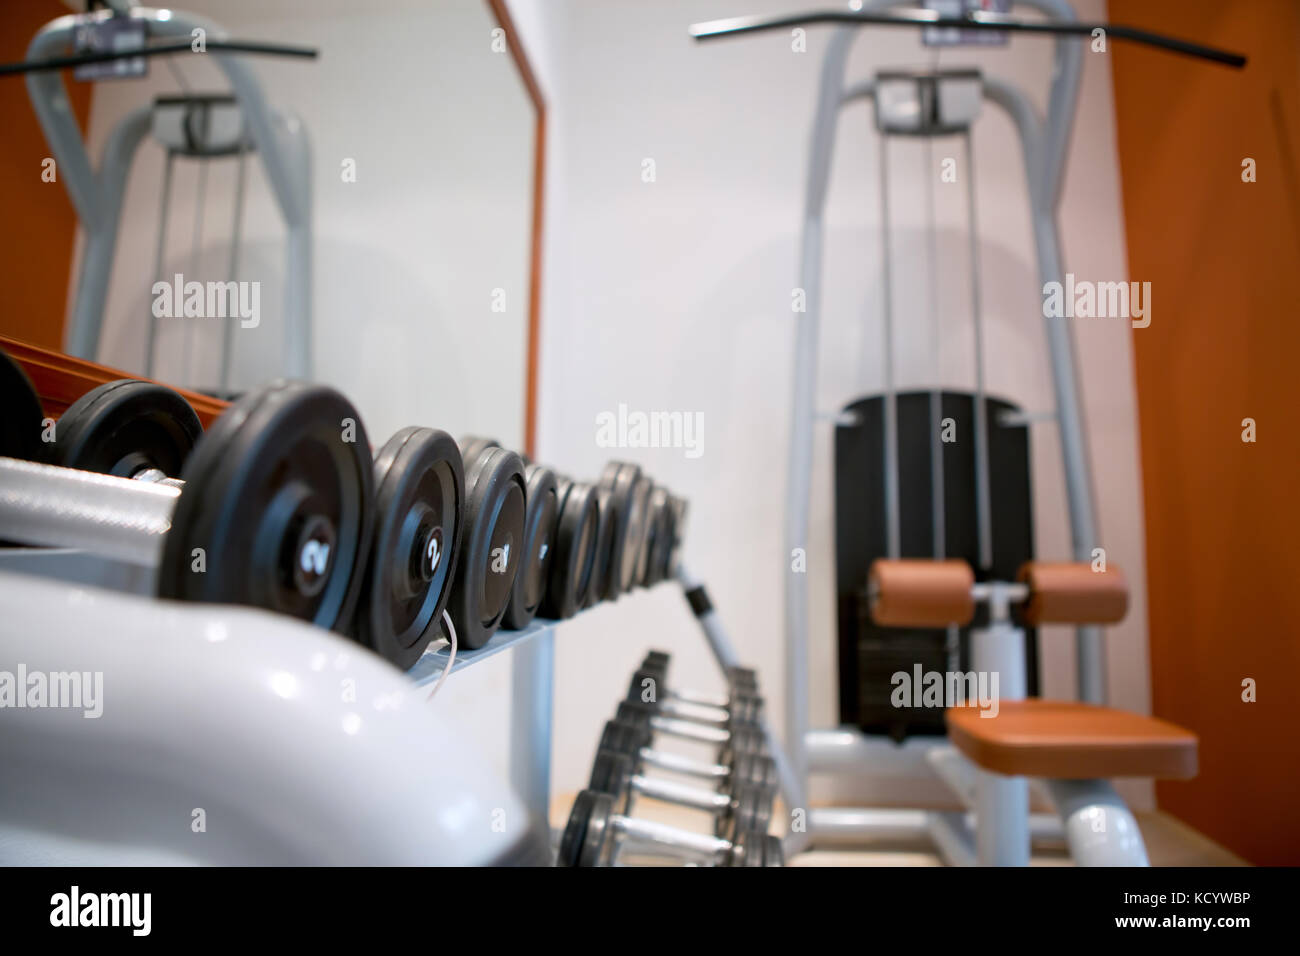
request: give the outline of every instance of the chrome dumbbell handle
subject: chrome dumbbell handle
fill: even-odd
[[[671,700],[686,704],[708,707],[726,711],[729,707],[731,702],[730,698],[724,695],[715,695],[692,691],[687,689],[670,689],[667,695]]]
[[[722,860],[732,850],[732,843],[724,839],[679,828],[671,825],[630,817],[620,814],[612,814],[608,823],[619,837],[639,848],[652,849],[659,852],[676,850],[714,862]]]
[[[705,704],[669,699],[659,703],[659,710],[664,716],[688,721],[699,724],[724,727],[729,723],[730,713],[724,708]]]
[[[705,780],[716,780],[729,778],[731,771],[726,765],[714,763],[702,763],[680,755],[656,750],[648,747],[640,747],[636,754],[643,765]]]
[[[135,565],[157,567],[183,483],[124,478],[0,457],[0,524],[7,539],[29,544],[84,549]]]
[[[718,745],[727,744],[731,738],[731,732],[723,728],[700,724],[677,718],[652,715],[649,719],[649,726],[655,731],[683,739]]]
[[[631,791],[639,795],[689,808],[696,809],[716,814],[727,810],[731,804],[731,796],[727,794],[661,778],[647,777],[641,774],[633,774],[629,781]]]

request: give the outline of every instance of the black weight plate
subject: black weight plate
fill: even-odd
[[[638,749],[651,743],[652,731],[646,726],[623,720],[616,719],[607,722],[606,727],[612,726],[617,727],[622,734],[621,743],[611,745],[610,749],[621,750],[633,755]]]
[[[38,394],[22,367],[5,353],[0,350],[0,452],[0,456],[26,460],[38,460],[44,457],[41,437],[44,415]]]
[[[593,489],[596,500],[597,524],[593,548],[593,557],[590,583],[583,604],[584,608],[593,606],[604,599],[613,562],[613,549],[616,526],[611,492],[598,486]]]
[[[614,750],[599,750],[593,764],[588,789],[610,794],[616,798],[616,805],[628,794],[634,769],[634,761],[630,755]]]
[[[402,669],[410,668],[440,631],[438,625],[449,596],[463,525],[465,479],[458,445],[447,433],[430,428],[406,427],[394,434],[375,456],[375,525],[356,622],[357,639]]]
[[[652,560],[656,538],[664,534],[663,521],[663,511],[667,505],[667,493],[658,488],[650,478],[643,476],[639,483],[639,493],[644,495],[645,503],[645,515],[643,525],[643,532],[633,584],[634,586],[647,587],[651,584]],[[659,505],[656,509],[656,493],[660,496]]]
[[[633,588],[644,584],[648,559],[648,551],[653,525],[653,516],[651,512],[650,500],[654,487],[653,481],[647,476],[641,475],[634,486],[631,506],[633,517],[629,524],[629,545],[635,548],[635,559],[631,572],[631,578],[624,590],[629,591]]]
[[[630,677],[625,700],[637,704],[658,704],[660,688],[660,674],[639,670]]]
[[[536,465],[526,465],[525,470],[526,492],[526,515],[518,569],[502,623],[504,627],[517,630],[527,626],[535,616],[545,596],[553,558],[558,510],[557,484],[555,474],[551,469]]]
[[[587,791],[582,791],[576,797],[561,837],[557,861],[557,866],[566,867],[576,867],[581,865],[582,853],[586,840],[587,830],[593,814],[598,808],[597,794]]]
[[[241,604],[271,609],[329,628],[348,628],[364,578],[363,569],[372,530],[373,468],[367,437],[356,409],[333,388],[283,380],[253,391],[229,407],[199,441],[181,473],[185,484],[165,540],[157,585],[161,597],[194,601]],[[203,549],[201,570],[194,549]]]
[[[626,701],[617,704],[615,719],[620,722],[627,723],[644,732],[650,732],[649,719],[654,713],[654,707],[650,705],[642,705]]]
[[[656,666],[664,670],[665,673],[672,656],[667,652],[655,650],[650,650],[643,659],[642,667]]]
[[[53,463],[66,467],[129,478],[146,469],[155,469],[172,478],[179,476],[188,457],[202,433],[201,423],[190,404],[175,391],[160,384],[128,379],[121,379],[98,386],[72,403],[56,423]]]
[[[607,750],[632,754],[637,748],[635,742],[636,736],[626,724],[621,724],[617,721],[607,721],[604,725],[598,745],[598,751]]]
[[[687,502],[683,499],[673,496],[671,500],[672,514],[672,542],[667,558],[668,563],[665,569],[665,577],[675,576],[680,562],[680,555],[686,529],[689,508]]]
[[[461,451],[464,467],[467,471],[471,463],[477,459],[486,449],[500,447],[500,443],[493,439],[476,436],[464,436],[458,440],[458,445]]]
[[[634,583],[644,541],[648,486],[641,482],[640,468],[632,464],[612,462],[606,466],[599,485],[610,493],[610,504],[615,522],[607,576],[605,582],[604,599],[613,599],[628,590]]]
[[[674,537],[674,514],[671,497],[666,489],[655,485],[650,497],[651,529],[646,549],[647,560],[643,584],[648,587],[663,581],[667,576],[667,570]]]
[[[456,567],[449,608],[461,648],[473,650],[485,645],[501,624],[520,563],[519,550],[523,546],[526,511],[526,489],[522,462],[514,452],[494,446],[486,449],[476,458],[467,461],[465,474],[466,498],[464,517],[465,531]]]
[[[598,519],[595,489],[590,485],[565,479],[556,487],[560,511],[556,525],[555,546],[546,593],[539,613],[553,619],[569,618],[584,606],[593,577]]]

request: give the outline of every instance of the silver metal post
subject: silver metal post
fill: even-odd
[[[206,204],[206,187],[208,167],[208,157],[202,157],[198,160],[199,164],[197,191],[197,199],[192,244],[191,261],[197,277],[202,275],[201,263],[203,218]],[[184,334],[183,338],[185,351],[183,367],[184,380],[188,383],[193,384],[192,374],[194,323],[186,319],[184,323]],[[204,114],[206,126],[207,110]]]
[[[553,709],[554,628],[546,628],[535,637],[516,646],[512,653],[511,676],[512,688],[510,738],[510,774],[512,786],[533,817],[532,826],[550,829],[549,815]]]
[[[240,248],[242,240],[243,210],[246,187],[246,174],[248,147],[246,143],[241,143],[238,161],[228,273],[230,282],[237,281]],[[222,389],[228,389],[230,385],[230,373],[234,343],[234,330],[240,319],[237,314],[226,317],[224,325],[220,376],[219,381]]]
[[[889,137],[882,132],[878,139],[881,227],[882,269],[881,274],[882,296],[883,368],[884,398],[882,405],[883,424],[882,435],[883,440],[884,490],[888,556],[895,559],[900,557],[899,475],[897,421],[897,401],[894,376],[893,310],[892,287],[892,261],[889,237],[890,218],[888,164],[888,149]]]
[[[170,149],[166,151],[161,191],[159,225],[156,245],[154,274],[156,282],[166,281],[163,272],[163,265],[170,208],[172,180],[175,156],[174,152]],[[158,322],[158,318],[151,307],[147,325],[144,374],[149,378],[155,377],[154,371]]]
[[[992,529],[986,395],[984,372],[984,343],[982,315],[978,223],[974,183],[975,176],[973,146],[969,126],[962,132],[967,164],[965,182],[968,201],[968,230],[970,255],[971,297],[974,337],[975,391],[974,406],[976,475],[975,480],[979,557],[981,569],[988,571],[992,565]]]

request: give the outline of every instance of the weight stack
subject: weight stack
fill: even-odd
[[[871,622],[866,590],[867,572],[872,560],[888,556],[884,470],[884,396],[867,396],[845,407],[844,423],[835,429],[835,509],[840,722],[901,741],[909,735],[943,735],[943,708],[892,706],[893,675],[900,670],[912,675],[918,663],[923,672],[969,671],[969,627],[957,629],[955,642],[944,629],[883,628]],[[941,443],[945,557],[967,560],[979,580],[1013,580],[1019,566],[1034,556],[1028,428],[1002,424],[1003,415],[1019,410],[1006,401],[986,396],[993,559],[991,568],[979,568],[976,491],[974,395],[947,390],[940,395],[940,418],[953,420],[946,432],[956,440]],[[898,446],[900,558],[934,558],[935,554],[931,472],[932,420],[930,391],[897,392],[896,405]],[[1038,687],[1037,634],[1025,631],[1029,695],[1036,696]],[[981,603],[971,626],[983,626],[988,616]]]

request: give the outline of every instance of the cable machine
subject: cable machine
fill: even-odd
[[[806,296],[806,311],[796,316],[792,413],[787,485],[785,554],[808,541],[820,315],[824,214],[839,111],[862,100],[873,104],[882,144],[881,188],[884,271],[883,347],[885,375],[879,446],[884,517],[884,556],[899,558],[905,512],[900,506],[899,397],[893,378],[893,297],[889,282],[889,190],[883,143],[890,136],[960,135],[970,163],[970,128],[984,100],[1007,112],[1020,135],[1040,285],[1064,279],[1057,222],[1063,172],[1079,87],[1083,38],[1104,35],[1231,67],[1244,66],[1244,56],[1123,25],[1079,22],[1067,0],[1017,0],[1017,5],[1044,14],[1043,21],[975,9],[953,16],[892,0],[865,0],[847,9],[719,20],[691,26],[692,37],[705,40],[819,24],[836,25],[825,54],[811,136],[798,280]],[[1055,50],[1046,115],[1041,115],[1024,91],[1003,80],[971,70],[923,71],[882,70],[868,80],[851,84],[844,78],[848,54],[862,27],[1004,31],[1053,37]],[[806,808],[809,773],[868,775],[898,763],[889,745],[851,728],[815,730],[809,728],[808,585],[804,574],[785,574],[784,625],[787,671],[783,794],[787,808]],[[1098,542],[1091,466],[1089,462],[1072,333],[1064,317],[1044,317],[1056,409],[1048,418],[1057,425],[1064,467],[1072,550],[1075,561],[1089,561]],[[989,398],[985,395],[982,322],[972,171],[968,168],[975,382],[971,405],[974,440],[973,513],[976,543],[972,564],[981,578],[994,566],[995,497],[991,492]],[[912,810],[809,807],[806,830],[788,834],[786,852],[792,855],[818,839],[855,840],[885,834],[936,835],[933,816]],[[1102,628],[1091,624],[1076,630],[1078,700],[1101,705],[1107,698]],[[934,558],[943,558],[943,476],[936,471],[930,482]],[[927,417],[933,424],[945,397],[935,390],[928,397]],[[931,428],[931,462],[937,462],[937,431]],[[1011,662],[1024,670],[1023,655]]]

